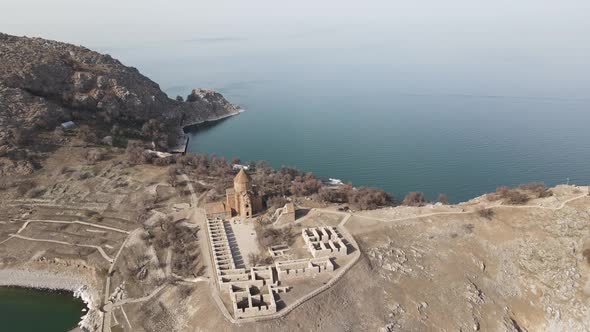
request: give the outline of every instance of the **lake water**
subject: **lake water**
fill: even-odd
[[[498,54],[479,55],[477,60],[458,52],[456,58],[423,53],[413,59],[405,49],[382,44],[356,40],[331,42],[330,33],[320,33],[309,38],[295,38],[292,45],[264,43],[258,40],[242,39],[172,42],[162,45],[103,50],[134,66],[159,83],[170,96],[187,95],[192,87],[211,87],[221,92],[231,101],[247,110],[242,114],[191,133],[190,151],[251,160],[266,160],[276,167],[286,165],[313,172],[317,175],[351,181],[354,185],[380,187],[400,198],[410,191],[423,191],[432,200],[439,193],[446,193],[452,202],[463,201],[493,190],[500,185],[516,185],[532,181],[542,181],[550,185],[567,183],[590,184],[590,99],[587,95],[590,78],[587,64],[574,61],[576,53],[560,62],[541,56],[533,59],[519,55],[520,49],[505,48]],[[548,49],[547,54],[566,56]]]
[[[2,327],[2,331],[37,332],[41,331],[46,332],[63,332],[68,331],[76,327],[82,315],[82,309],[86,307],[81,300],[74,298],[72,293],[64,292],[46,291],[22,288],[4,287],[0,287],[0,322]]]
[[[543,181],[551,185],[566,182],[568,177],[572,183],[590,183],[590,112],[586,111],[588,103],[565,100],[468,96],[438,96],[394,95],[368,90],[312,98],[301,95],[266,98],[241,98],[248,110],[240,115],[192,132],[189,151],[215,153],[230,158],[235,156],[247,160],[267,159],[275,166],[288,165],[311,171],[321,176],[338,178],[355,184],[380,187],[401,198],[407,191],[423,191],[433,200],[439,192],[446,193],[454,201],[462,201],[495,189],[502,184],[515,185],[532,181]]]

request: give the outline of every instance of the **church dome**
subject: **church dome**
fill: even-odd
[[[245,169],[240,169],[239,173],[237,175],[234,179],[234,187],[237,192],[240,192],[245,191],[250,189],[251,177],[243,170]]]

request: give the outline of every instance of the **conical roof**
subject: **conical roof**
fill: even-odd
[[[234,180],[234,183],[243,184],[247,184],[251,182],[251,177],[245,172],[243,168],[242,168],[237,175]]]

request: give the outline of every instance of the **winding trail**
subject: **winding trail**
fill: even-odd
[[[138,232],[142,229],[138,228],[129,233],[120,247],[109,268],[105,282],[104,297],[104,304],[110,303],[108,299],[110,295],[110,291],[111,275],[114,270],[117,261],[121,253],[126,246],[130,238],[132,238]],[[105,332],[109,332],[111,331],[110,327],[110,323],[112,314],[110,311],[106,311],[103,318],[102,331]],[[127,319],[126,314],[125,317]]]
[[[354,215],[361,218],[379,221],[387,223],[404,221],[428,217],[444,215],[455,215],[472,214],[477,212],[477,210],[470,211],[459,211],[439,212],[424,214],[423,215],[411,216],[393,219],[388,219],[376,217],[361,215],[358,214]],[[487,207],[486,209],[504,208],[511,209],[536,208],[557,211],[563,209],[566,205],[568,203],[585,197],[589,197],[588,194],[582,194],[571,198],[564,201],[557,207],[550,207],[535,205],[508,205],[498,204]],[[327,212],[330,210],[321,210]],[[335,212],[338,213],[343,213],[341,212]]]
[[[187,278],[186,278],[173,273],[172,276],[176,278],[180,281],[192,283],[207,282],[209,282],[209,279],[206,277]]]
[[[53,240],[45,239],[39,239],[27,237],[16,234],[9,235],[13,238],[17,238],[30,241],[37,242],[42,242],[59,244],[71,246],[85,247],[97,249],[104,259],[105,258],[108,262],[112,263],[113,259],[107,255],[103,248],[98,246],[90,245],[75,244],[62,241]]]
[[[166,266],[165,273],[167,277],[168,277],[172,275],[172,271],[171,267],[172,263],[172,249],[170,248],[167,249],[166,262]]]
[[[114,308],[119,307],[125,304],[134,303],[144,302],[149,300],[159,293],[162,289],[169,285],[165,283],[160,286],[152,291],[151,293],[146,296],[139,298],[127,298],[122,300],[118,302],[113,303],[112,306]]]
[[[122,306],[118,308],[121,310],[121,311],[125,320],[131,331],[133,331],[133,328],[123,307]]]
[[[10,234],[8,237],[9,238],[7,238],[4,240],[0,242],[0,245],[8,241],[13,238]]]
[[[53,223],[62,224],[79,224],[97,228],[108,230],[125,234],[129,234],[130,232],[125,230],[113,227],[101,225],[97,225],[95,224],[77,220],[73,221],[54,220],[38,219],[31,219],[27,220],[23,219],[12,219],[18,221],[26,221],[17,232],[17,234],[21,233],[31,222]]]

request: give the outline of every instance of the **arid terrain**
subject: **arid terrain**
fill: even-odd
[[[244,162],[213,156],[169,153],[185,125],[237,114],[238,108],[211,90],[196,89],[186,98],[169,99],[154,82],[114,59],[80,47],[47,40],[0,35],[0,263],[0,285],[72,290],[86,301],[89,309],[79,328],[88,331],[425,331],[590,331],[590,195],[588,186],[561,185],[550,189],[537,182],[513,188],[501,187],[495,192],[453,206],[443,194],[436,203],[428,202],[422,193],[413,192],[398,201],[382,190],[334,183],[288,167],[274,169],[264,162]],[[262,209],[252,219],[227,221],[234,232],[231,239],[244,253],[231,259],[253,268],[278,262],[268,253],[271,246],[288,246],[293,259],[310,259],[303,236],[306,228],[325,226],[340,227],[353,252],[337,259],[327,257],[336,266],[325,274],[292,280],[292,292],[280,295],[286,302],[276,314],[253,321],[230,318],[216,293],[219,280],[214,263],[204,205],[234,196],[226,195],[234,177],[247,168]],[[297,220],[279,223],[275,214],[289,203]]]
[[[200,239],[203,222],[201,209],[207,190],[191,195],[187,182],[179,174],[177,187],[170,186],[166,167],[144,165],[128,166],[125,155],[113,150],[107,159],[90,165],[81,157],[83,148],[66,146],[52,154],[44,168],[23,180],[35,184],[24,193],[21,184],[0,191],[3,206],[0,233],[1,270],[4,283],[18,284],[20,280],[8,280],[24,270],[41,287],[48,271],[56,278],[76,280],[87,287],[92,310],[85,323],[92,330],[105,330],[102,324],[108,324],[112,331],[122,331],[291,330],[355,331],[360,330],[406,331],[442,330],[523,331],[588,331],[588,299],[590,295],[589,233],[590,201],[587,187],[561,186],[551,189],[553,196],[530,200],[524,205],[511,205],[481,197],[459,205],[400,206],[374,210],[345,212],[328,205],[312,208],[302,220],[320,225],[333,225],[350,212],[352,216],[344,225],[360,245],[361,256],[357,263],[332,287],[300,305],[281,319],[236,325],[226,320],[213,301],[210,284],[211,270],[201,256],[204,243]],[[192,183],[207,186],[208,177],[190,179]],[[491,209],[491,214],[481,213],[483,207]],[[306,206],[304,201],[297,201],[301,210]]]

